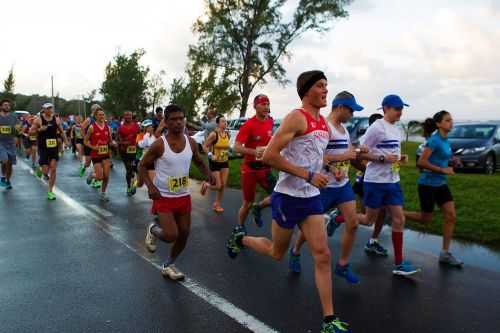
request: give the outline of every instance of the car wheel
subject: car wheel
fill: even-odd
[[[495,173],[495,169],[496,169],[494,156],[492,154],[488,154],[484,163],[484,172],[489,175],[491,175]]]

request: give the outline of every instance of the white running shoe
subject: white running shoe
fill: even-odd
[[[147,248],[149,252],[153,253],[155,252],[157,247],[156,244],[156,237],[152,232],[152,228],[157,224],[153,223],[151,223],[147,226],[147,230],[145,240],[146,248]]]
[[[185,277],[185,275],[181,272],[172,264],[165,266],[165,263],[162,267],[161,272],[164,277],[167,277],[175,281],[183,280]]]

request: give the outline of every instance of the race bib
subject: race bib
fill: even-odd
[[[29,139],[32,141],[36,141],[37,137],[35,136],[29,136]]]
[[[342,171],[345,175],[347,175],[349,171],[350,167],[350,161],[342,161],[344,162],[339,162],[335,163],[335,168]]]
[[[0,132],[1,134],[5,134],[7,135],[12,133],[12,128],[9,126],[0,126]]]
[[[137,150],[136,146],[127,146],[126,152],[128,153],[126,154],[135,154]]]
[[[103,155],[108,154],[108,145],[100,145],[102,146],[98,146],[98,155]]]
[[[392,163],[391,168],[392,173],[397,174],[401,173],[400,172],[401,165],[400,162],[394,162],[396,163]]]
[[[228,151],[219,151],[216,155],[216,159],[217,161],[221,161],[226,162],[228,159]]]
[[[46,139],[46,147],[49,148],[53,148],[57,147],[57,140],[55,139]]]
[[[187,189],[189,185],[189,178],[188,176],[185,176],[181,177],[168,177],[167,180],[168,184],[169,192],[176,193],[184,192],[188,190]]]

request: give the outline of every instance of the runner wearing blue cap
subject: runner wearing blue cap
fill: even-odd
[[[403,234],[405,219],[403,212],[403,194],[400,184],[400,165],[404,159],[401,155],[401,147],[402,135],[400,129],[394,124],[401,119],[403,108],[408,105],[397,95],[388,95],[383,99],[381,108],[384,113],[384,118],[376,121],[369,127],[365,135],[361,138],[360,143],[368,147],[371,152],[362,156],[369,161],[366,168],[364,179],[364,203],[366,207],[367,221],[370,225],[376,222],[380,209],[386,206],[392,218],[392,239],[394,251],[395,263],[393,274],[398,275],[411,275],[421,271],[408,261],[403,259]]]
[[[453,167],[449,165],[461,162],[452,158],[452,151],[447,138],[449,133],[453,127],[453,120],[450,113],[444,110],[437,113],[431,118],[426,119],[423,126],[427,139],[424,149],[416,165],[423,169],[418,181],[418,191],[421,208],[420,212],[405,212],[406,218],[426,224],[431,223],[433,215],[434,208],[436,204],[441,208],[444,220],[443,227],[443,246],[439,258],[440,263],[459,268],[463,267],[463,262],[452,255],[449,251],[449,249],[456,222],[456,210],[452,194],[448,186],[448,176],[454,175]]]
[[[324,212],[328,211],[334,207],[338,207],[345,221],[346,227],[342,236],[340,257],[335,269],[335,273],[344,278],[349,282],[355,284],[359,282],[359,278],[350,270],[349,259],[353,246],[358,223],[358,216],[356,212],[356,206],[355,195],[349,181],[349,170],[352,161],[355,165],[361,151],[352,147],[348,130],[344,124],[352,119],[354,111],[360,111],[364,108],[358,104],[351,93],[344,91],[336,95],[332,103],[332,110],[327,119],[330,132],[330,139],[325,154],[325,169],[323,173],[329,177],[329,184],[320,191]],[[300,262],[300,248],[306,240],[300,230],[295,246],[290,249],[289,258],[289,269],[297,274],[301,271]],[[330,236],[340,224],[330,220],[327,229],[331,229]],[[363,153],[368,151],[363,148]]]

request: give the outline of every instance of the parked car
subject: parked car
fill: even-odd
[[[496,169],[500,168],[500,121],[498,122],[486,122],[464,123],[456,124],[448,136],[448,139],[454,155],[462,161],[462,166],[456,169],[473,169],[480,170],[487,174],[494,174]],[[417,162],[423,150],[425,144],[421,144],[416,151]]]
[[[359,141],[361,137],[365,134],[367,129],[369,126],[369,118],[367,117],[353,117],[350,122],[349,122],[345,124],[349,133],[351,141],[354,146],[359,145]]]

